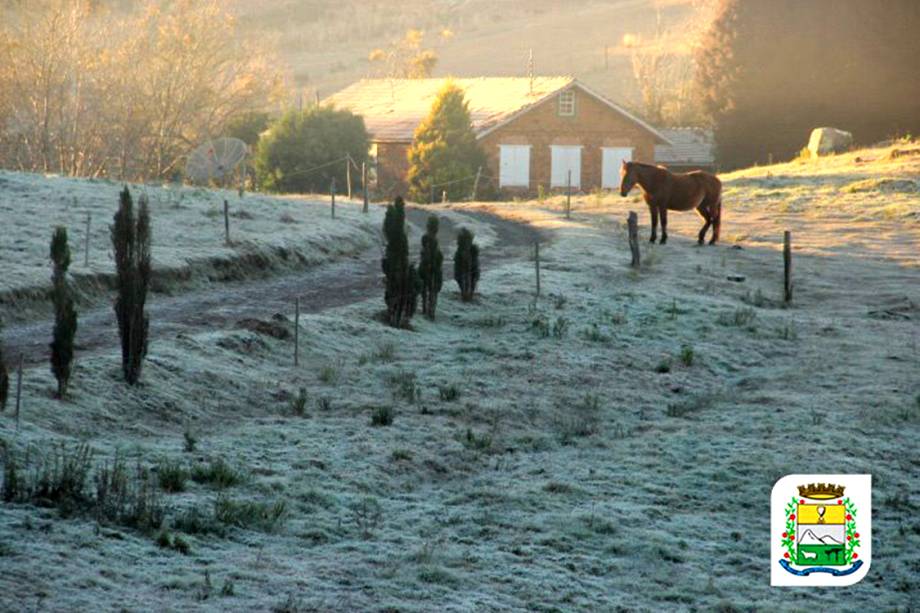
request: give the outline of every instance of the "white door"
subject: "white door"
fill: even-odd
[[[602,188],[607,189],[618,189],[620,185],[620,169],[622,161],[632,161],[633,149],[628,147],[604,147],[602,157]]]
[[[499,181],[500,187],[529,187],[530,155],[530,145],[500,145],[500,174]]]
[[[573,188],[580,188],[581,166],[581,146],[551,146],[551,187],[566,187],[568,179],[568,174],[571,170],[571,184]]]

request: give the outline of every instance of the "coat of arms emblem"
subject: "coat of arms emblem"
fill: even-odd
[[[871,475],[790,475],[779,480],[773,489],[771,505],[773,552],[771,579],[772,585],[850,585],[860,580],[867,573],[871,552]]]

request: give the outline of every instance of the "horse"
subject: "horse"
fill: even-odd
[[[662,230],[660,244],[665,244],[667,240],[667,210],[688,211],[695,208],[705,222],[698,235],[698,244],[703,245],[707,231],[712,227],[713,231],[709,245],[715,244],[719,239],[721,223],[721,181],[713,174],[701,171],[695,171],[688,173],[673,173],[664,167],[637,162],[628,162],[624,160],[621,166],[621,196],[626,197],[635,185],[639,185],[650,212],[652,225],[650,243],[656,243],[658,222],[660,217]]]

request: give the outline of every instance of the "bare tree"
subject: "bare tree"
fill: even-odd
[[[88,0],[38,0],[5,10],[0,19],[0,165],[27,170],[89,176],[112,175],[125,179],[172,177],[188,150],[205,138],[219,135],[229,120],[244,112],[265,107],[280,97],[283,81],[264,46],[240,35],[235,18],[218,0],[154,0],[137,9],[108,13]]]

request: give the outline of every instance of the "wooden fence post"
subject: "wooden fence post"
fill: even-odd
[[[351,169],[352,161],[349,155],[346,159],[346,173],[347,193],[347,197],[350,201],[352,197],[352,192]]]
[[[783,249],[784,269],[784,302],[788,304],[792,301],[793,291],[793,286],[791,272],[792,259],[791,250],[791,232],[787,230],[784,233],[784,245]]]
[[[627,221],[628,231],[628,240],[632,256],[631,266],[637,269],[640,265],[640,254],[638,232],[638,217],[636,213],[630,210]]]
[[[85,267],[89,268],[89,248],[90,242],[91,220],[91,213],[87,212],[86,226],[85,241],[85,255],[84,260]]]
[[[541,292],[540,263],[539,241],[536,241],[534,250],[535,256],[535,265],[536,287],[536,296],[539,297]]]
[[[367,170],[367,166],[366,162],[362,162],[362,178],[363,200],[363,213],[369,213],[369,197],[368,193]]]
[[[429,204],[434,204],[435,192],[435,186],[436,185],[432,184],[430,190],[430,199]]]
[[[299,335],[300,305],[299,296],[295,300],[295,319],[294,342],[295,346],[294,357],[294,363],[295,367],[299,366]]]
[[[335,177],[333,177],[331,181],[330,189],[331,201],[331,217],[335,220],[335,208],[336,186]]]
[[[569,170],[567,174],[566,199],[566,219],[570,219],[571,197],[571,170]]]
[[[477,198],[478,188],[480,182],[482,170],[481,165],[477,170],[476,176],[474,182],[470,200],[475,202]]]
[[[20,353],[18,363],[17,377],[16,398],[15,408],[16,428],[19,431],[21,404],[21,394],[23,371],[23,363],[24,357],[22,353]]]
[[[230,236],[229,217],[228,200],[224,198],[223,207],[225,226],[225,242],[228,246],[230,243]]]
[[[448,201],[448,199],[447,190],[442,190],[442,203],[447,203]]]

